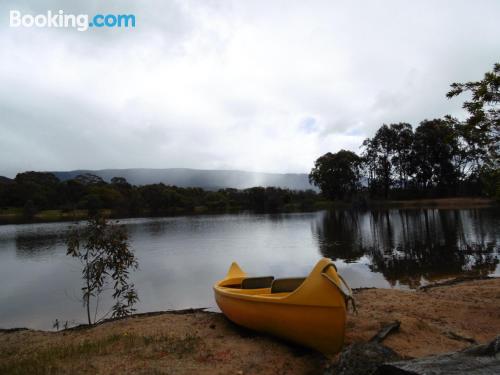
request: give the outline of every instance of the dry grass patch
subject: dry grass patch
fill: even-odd
[[[93,372],[97,369],[93,366],[85,366],[85,362],[95,357],[117,356],[133,356],[139,359],[152,359],[169,355],[175,356],[180,359],[192,355],[201,349],[203,341],[199,336],[188,334],[182,337],[163,334],[143,336],[124,332],[124,334],[112,334],[95,340],[84,339],[79,342],[64,344],[50,344],[36,351],[28,350],[21,345],[3,348],[0,357],[0,374],[10,375],[31,374],[41,375],[50,374],[70,373],[76,370],[80,373],[85,372]]]

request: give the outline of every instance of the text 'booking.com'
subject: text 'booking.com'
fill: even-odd
[[[15,28],[21,27],[28,28],[36,27],[37,28],[72,28],[82,32],[90,29],[99,28],[136,28],[136,17],[132,14],[96,14],[92,16],[87,14],[76,14],[64,13],[63,9],[56,12],[48,11],[44,14],[24,14],[18,10],[10,10],[9,15],[9,26]]]

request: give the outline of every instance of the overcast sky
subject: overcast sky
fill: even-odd
[[[274,1],[270,0],[126,1],[1,0],[0,9],[0,175],[14,176],[18,171],[152,167],[156,168],[179,167],[210,169],[236,169],[271,172],[308,172],[317,156],[343,148],[358,152],[363,139],[372,135],[381,124],[404,121],[416,126],[421,120],[450,114],[461,117],[463,98],[448,100],[444,97],[450,83],[480,79],[500,58],[500,1],[404,1]],[[68,29],[33,29],[9,28],[9,12],[12,8],[33,14],[62,9],[66,13],[131,13],[136,15],[136,29],[94,29],[84,32]]]

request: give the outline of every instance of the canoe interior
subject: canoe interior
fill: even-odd
[[[276,279],[270,275],[265,277],[231,279],[223,281],[218,285],[221,287],[231,289],[234,291],[241,290],[244,294],[244,291],[259,290],[264,294],[276,294],[291,293],[301,286],[305,279],[306,278],[288,278]]]

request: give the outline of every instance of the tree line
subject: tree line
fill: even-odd
[[[271,187],[256,187],[240,190],[229,188],[216,191],[208,191],[201,188],[186,188],[166,185],[162,183],[139,186],[134,186],[121,177],[113,177],[109,183],[94,174],[83,174],[62,182],[53,173],[29,171],[17,174],[15,178],[7,182],[0,181],[0,207],[13,207],[24,208],[25,216],[33,216],[38,210],[57,209],[68,211],[82,208],[92,213],[102,209],[111,209],[119,215],[139,215],[148,214],[153,215],[193,212],[200,208],[211,211],[250,210],[267,212],[282,211],[288,209],[311,209],[318,196],[314,190],[300,191]]]
[[[468,113],[468,119],[461,121],[448,115],[443,118],[422,121],[414,130],[410,123],[383,124],[372,138],[366,138],[361,146],[362,151],[360,155],[350,151],[342,150],[336,153],[328,153],[317,159],[309,177],[310,181],[321,189],[322,193],[332,199],[346,199],[365,191],[372,197],[405,199],[410,198],[464,196],[490,196],[500,200],[500,64],[495,64],[492,71],[486,73],[481,81],[462,83],[453,83],[446,97],[451,98],[466,92],[471,98],[463,103],[463,107]]]
[[[210,192],[200,188],[184,188],[160,183],[134,187],[123,178],[118,176],[107,182],[95,175],[83,174],[69,180],[61,181],[53,174],[44,172],[21,172],[12,180],[0,177],[0,207],[23,207],[25,216],[32,217],[38,210],[53,209],[67,210],[84,209],[93,212],[103,209],[111,209],[120,215],[166,214],[195,211],[201,207],[210,211],[249,210],[273,212],[284,211],[288,208],[303,210],[314,208],[317,201],[323,198],[338,200],[348,200],[355,196],[369,196],[373,198],[409,199],[427,197],[472,196],[490,196],[500,200],[500,64],[495,64],[492,71],[486,73],[481,81],[452,84],[447,95],[448,99],[466,92],[470,97],[462,106],[468,113],[468,117],[464,122],[447,115],[442,118],[422,121],[415,129],[408,123],[383,124],[372,138],[368,138],[363,142],[361,155],[343,149],[336,153],[328,153],[318,158],[309,175],[310,182],[320,188],[322,197],[312,190],[295,191],[273,187],[257,187],[241,190],[228,188]]]

